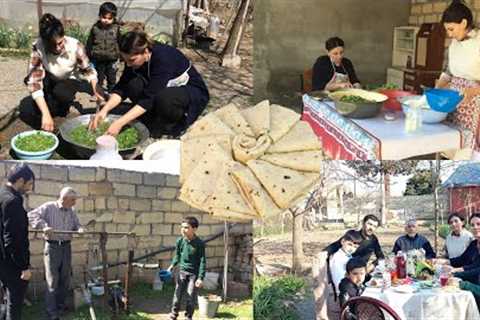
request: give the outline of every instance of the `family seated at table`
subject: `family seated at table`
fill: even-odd
[[[365,288],[364,284],[372,277],[372,273],[379,262],[385,258],[375,232],[380,224],[379,219],[373,215],[368,215],[364,217],[361,230],[349,230],[338,240],[325,247],[327,254],[327,276],[329,284],[329,293],[327,297],[327,309],[329,318],[334,319],[338,318],[344,305],[351,297],[361,295]],[[396,254],[400,251],[406,253],[410,251],[423,249],[425,253],[425,259],[429,260],[436,264],[444,265],[440,269],[442,273],[461,278],[460,289],[471,291],[476,299],[478,305],[480,305],[480,246],[478,245],[480,237],[480,213],[473,214],[469,219],[473,234],[464,229],[464,216],[458,213],[451,213],[448,218],[451,231],[447,236],[445,244],[446,258],[436,259],[436,254],[427,238],[417,233],[417,220],[409,219],[405,225],[405,235],[400,236],[395,242],[392,252]],[[351,309],[349,312],[354,313]]]

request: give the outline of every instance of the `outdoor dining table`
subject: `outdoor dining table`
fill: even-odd
[[[424,289],[411,293],[396,292],[393,287],[386,289],[382,292],[382,288],[375,288],[367,287],[363,294],[365,296],[372,297],[382,301],[390,306],[402,319],[409,320],[469,320],[480,319],[480,314],[473,295],[471,292],[458,289],[458,291],[447,291],[442,288]]]
[[[396,120],[385,120],[382,113],[375,118],[363,119],[353,119],[345,117],[336,111],[333,101],[315,99],[306,93],[303,97],[303,107],[302,120],[309,122],[317,136],[321,139],[325,154],[332,159],[337,160],[398,160],[432,154],[437,154],[445,151],[461,149],[462,143],[462,137],[460,131],[441,123],[435,124],[422,124],[421,128],[411,133],[405,133],[405,117],[401,111],[396,112]]]

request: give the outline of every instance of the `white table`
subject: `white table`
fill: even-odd
[[[442,123],[432,124],[423,124],[420,129],[412,133],[405,133],[405,117],[401,111],[396,113],[396,119],[392,121],[385,120],[382,113],[375,118],[361,119],[355,119],[347,118],[339,114],[335,109],[334,103],[330,101],[318,101],[306,94],[303,98],[304,102],[304,119],[310,123],[316,134],[320,136],[326,153],[335,160],[365,160],[369,159],[388,160],[400,160],[413,157],[461,149],[462,138],[459,130],[450,127]]]
[[[440,288],[430,289],[423,289],[414,293],[399,293],[390,288],[381,293],[381,288],[367,288],[362,295],[375,298],[384,302],[394,309],[401,318],[407,320],[473,320],[480,319],[480,314],[475,301],[473,294],[468,291],[461,290],[454,292],[445,291]]]

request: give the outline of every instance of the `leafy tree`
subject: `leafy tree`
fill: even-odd
[[[407,181],[406,188],[403,195],[420,195],[431,194],[434,192],[433,187],[432,180],[433,182],[432,175],[432,170],[419,170]],[[441,181],[438,183],[441,184]]]

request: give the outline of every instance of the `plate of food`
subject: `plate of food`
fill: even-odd
[[[381,279],[372,278],[371,280],[366,283],[366,286],[372,288],[381,288],[383,285],[383,280]]]
[[[416,292],[419,290],[414,287],[410,285],[399,285],[401,286],[393,287],[393,289],[394,291],[400,293],[411,294]]]

